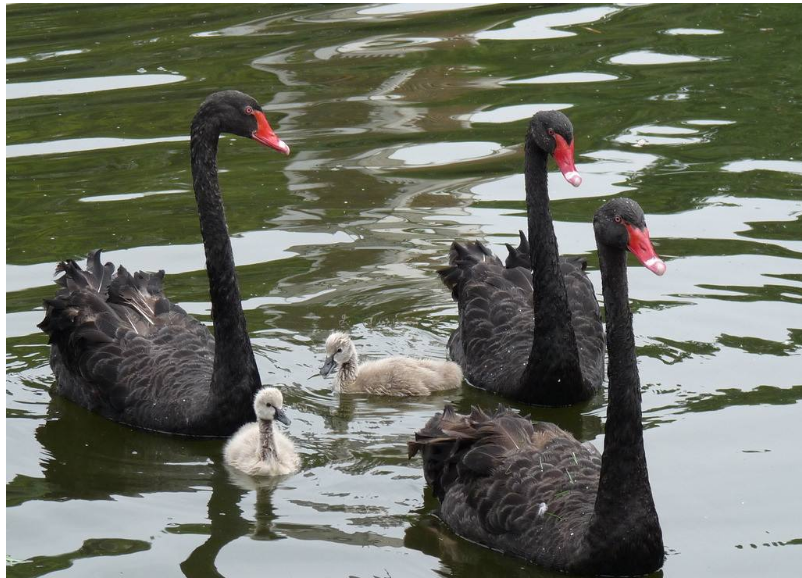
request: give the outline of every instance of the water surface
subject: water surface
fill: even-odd
[[[446,576],[551,576],[549,572],[462,541],[439,523],[417,459],[407,461],[405,443],[443,403],[495,405],[499,399],[474,389],[413,401],[334,397],[317,371],[327,333],[350,328],[363,357],[397,354],[444,357],[447,337],[456,325],[456,308],[436,274],[453,239],[482,239],[501,255],[525,225],[521,143],[529,116],[540,109],[563,109],[573,120],[582,186],[574,190],[551,167],[551,206],[562,253],[586,255],[601,299],[591,217],[603,200],[623,194],[639,200],[668,271],[661,279],[630,261],[630,286],[640,367],[650,476],[668,553],[663,576],[797,576],[802,565],[800,462],[802,375],[802,47],[797,37],[802,18],[796,5],[524,6],[520,5],[234,6],[208,5],[8,6],[7,15],[6,479],[8,576]],[[196,107],[208,93],[234,87],[259,98],[276,132],[293,148],[288,159],[241,139],[222,138],[219,165],[248,325],[263,382],[282,386],[292,425],[288,431],[302,455],[303,472],[256,488],[239,485],[221,465],[222,441],[184,440],[128,430],[51,395],[46,338],[38,332],[42,300],[52,295],[54,263],[102,246],[108,259],[132,269],[167,269],[167,294],[195,316],[210,323],[208,289],[189,170],[187,131]],[[601,395],[584,406],[562,410],[530,409],[534,418],[554,421],[601,448],[606,399]]]

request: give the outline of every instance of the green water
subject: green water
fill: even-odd
[[[642,204],[656,247],[669,266],[661,279],[631,262],[630,287],[639,357],[650,476],[667,550],[664,576],[798,576],[802,563],[802,467],[798,441],[802,436],[802,48],[799,5],[487,6],[420,11],[400,6],[232,5],[8,6],[7,10],[6,481],[7,576],[393,576],[548,576],[542,570],[458,539],[432,517],[437,505],[425,486],[418,458],[407,461],[405,441],[444,403],[495,405],[499,399],[476,390],[409,401],[368,398],[336,399],[317,372],[329,330],[350,328],[363,357],[396,354],[444,357],[446,339],[456,323],[456,307],[436,275],[454,238],[482,238],[501,255],[525,225],[521,144],[529,116],[539,108],[560,108],[574,121],[578,169],[586,180],[578,190],[551,173],[552,210],[562,253],[587,255],[597,291],[600,285],[590,218],[604,198],[629,195]],[[129,430],[51,396],[46,338],[37,331],[42,299],[52,296],[54,263],[98,247],[129,269],[167,269],[167,294],[192,314],[209,322],[208,289],[189,169],[187,134],[196,107],[208,93],[234,87],[260,99],[275,130],[294,151],[288,159],[242,139],[222,139],[219,166],[247,320],[263,382],[281,385],[304,470],[256,489],[237,485],[221,464],[222,441],[184,440]],[[601,396],[581,408],[531,411],[534,418],[552,421],[601,446],[606,402]]]

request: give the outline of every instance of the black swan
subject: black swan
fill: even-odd
[[[238,91],[223,91],[210,95],[201,105],[191,124],[190,152],[192,176],[206,258],[215,337],[207,328],[165,297],[161,289],[164,272],[131,274],[121,266],[115,273],[112,263],[101,264],[100,251],[89,252],[85,271],[71,260],[58,264],[57,271],[65,273],[56,282],[62,286],[54,299],[45,301],[46,316],[39,326],[48,335],[51,346],[50,363],[56,378],[53,391],[102,416],[133,427],[166,433],[196,436],[228,436],[245,423],[254,420],[253,396],[262,387],[246,327],[217,174],[216,160],[219,136],[225,132],[253,139],[286,155],[290,148],[273,132],[256,100]]]
[[[657,570],[663,564],[664,554],[661,531],[651,492],[644,449],[639,380],[627,285],[626,248],[642,258],[646,254],[651,269],[660,276],[666,265],[656,256],[650,242],[641,207],[629,199],[615,199],[599,209],[594,218],[607,322],[609,394],[603,456],[590,443],[581,444],[570,434],[549,423],[534,423],[503,406],[491,415],[473,407],[470,416],[458,415],[450,405],[434,416],[409,444],[410,458],[422,449],[424,474],[441,504],[439,516],[461,537],[555,570],[584,574],[639,575]]]
[[[547,185],[547,158],[552,154],[565,178],[577,187],[582,181],[574,166],[573,128],[568,118],[557,110],[534,114],[525,138],[525,179],[530,249],[525,236],[521,232],[521,245],[515,250],[510,245],[506,268],[481,242],[453,243],[450,253],[450,266],[438,272],[459,306],[459,325],[449,340],[450,357],[462,367],[467,381],[473,385],[526,403],[551,406],[568,406],[588,399],[601,388],[604,372],[604,338],[598,304],[592,284],[585,274],[586,261],[582,258],[560,258],[550,212]]]

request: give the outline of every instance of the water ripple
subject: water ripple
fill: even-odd
[[[314,56],[320,60],[329,60],[334,57],[348,58],[355,57],[391,57],[424,50],[430,50],[429,45],[442,41],[442,38],[430,37],[403,37],[396,35],[384,35],[364,39],[343,44],[319,49],[314,52]]]
[[[6,146],[6,158],[13,158],[43,155],[49,155],[112,149],[117,148],[163,143],[189,141],[189,136],[166,137],[145,139],[101,137],[93,138],[82,138],[22,144],[12,144]]]
[[[602,7],[592,7],[564,13],[554,13],[536,16],[515,22],[512,27],[479,32],[474,36],[480,40],[526,40],[553,39],[574,36],[577,33],[555,29],[553,28],[596,22],[620,11],[620,8]]]
[[[367,8],[360,8],[355,12],[360,15],[381,16],[389,16],[411,14],[418,14],[436,12],[461,10],[474,8],[487,3],[478,2],[475,3],[389,3],[374,5]]]
[[[294,247],[343,243],[350,243],[355,240],[349,235],[340,231],[334,233],[296,232],[276,229],[261,231],[249,231],[232,236],[231,241],[238,267],[288,258],[299,253],[289,250]],[[103,260],[123,265],[131,271],[138,270],[151,271],[157,268],[168,267],[168,273],[175,274],[203,270],[205,266],[205,257],[202,243],[181,245],[157,246],[150,247],[146,246],[103,252]],[[52,281],[55,263],[42,263],[30,265],[6,265],[7,284],[6,291],[13,291],[49,285]]]
[[[660,65],[669,64],[690,63],[704,61],[717,60],[716,58],[677,54],[664,54],[655,52],[648,50],[630,51],[629,52],[609,58],[609,62],[613,64],[634,65]]]
[[[691,28],[674,28],[663,31],[663,33],[669,35],[718,35],[723,33],[723,31],[715,29]]]
[[[79,202],[85,202],[89,203],[96,202],[113,202],[130,200],[153,196],[168,195],[173,194],[188,193],[189,191],[185,189],[173,189],[169,190],[153,191],[136,193],[116,194],[91,196],[79,198]]]
[[[58,96],[114,90],[155,86],[180,82],[186,80],[186,77],[176,74],[141,74],[137,75],[125,75],[68,79],[16,83],[6,84],[6,100],[47,96]]]
[[[499,154],[503,149],[501,144],[490,142],[450,142],[448,143],[436,143],[410,146],[399,149],[389,155],[389,159],[400,161],[408,166],[421,166],[444,165],[474,160]]]
[[[615,141],[621,143],[631,144],[638,147],[650,145],[684,145],[697,144],[705,141],[706,139],[700,136],[689,136],[699,134],[698,130],[687,128],[669,126],[649,125],[643,125],[635,127],[629,128],[626,133],[615,137]]]
[[[563,103],[550,103],[548,104],[527,104],[507,106],[491,109],[481,110],[470,114],[457,116],[457,120],[463,120],[472,123],[491,123],[496,124],[513,122],[530,118],[536,113],[540,111],[557,110],[565,110],[574,106],[573,104]]]
[[[618,76],[602,73],[578,72],[573,73],[563,73],[540,76],[526,79],[507,81],[503,81],[499,84],[506,85],[531,84],[567,84],[580,83],[603,82],[618,80]]]
[[[793,174],[802,175],[802,161],[762,160],[745,159],[739,161],[735,161],[725,164],[722,168],[723,171],[737,173],[760,170],[782,172]]]

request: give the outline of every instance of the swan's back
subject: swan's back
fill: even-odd
[[[517,388],[531,350],[534,327],[532,304],[533,291],[531,273],[520,267],[508,269],[479,242],[469,242],[464,244],[453,243],[451,254],[451,266],[439,272],[442,280],[451,291],[459,306],[459,325],[449,340],[449,353],[452,360],[461,366],[469,383],[475,386],[502,393]]]
[[[428,395],[435,392],[454,389],[460,386],[462,379],[462,371],[457,364],[442,360],[419,359],[404,357],[392,357],[360,364],[355,382],[342,386],[345,393],[361,393],[391,396],[413,396]]]
[[[439,271],[442,281],[450,290],[459,307],[459,325],[449,340],[449,356],[462,367],[466,378],[472,385],[512,397],[518,397],[522,375],[529,359],[535,332],[532,277],[531,270],[514,264],[524,259],[521,252],[529,248],[522,245],[515,249],[511,248],[507,267],[479,241],[452,244],[449,267]],[[566,289],[582,376],[588,390],[600,388],[604,375],[604,336],[598,304],[592,284],[584,272],[586,261],[582,258],[560,258],[560,266]],[[559,367],[564,351],[548,351],[542,355]]]
[[[500,407],[492,416],[474,408],[469,416],[457,414],[450,405],[441,413],[436,414],[409,444],[410,457],[421,451],[425,477],[441,503],[440,516],[458,534],[467,539],[548,567],[566,569],[587,556],[584,536],[593,513],[602,457],[593,446],[580,444],[572,435],[549,423],[533,423],[508,409]]]
[[[210,390],[214,361],[214,340],[207,328],[165,297],[162,288],[164,272],[131,274],[121,266],[115,272],[112,263],[101,264],[99,250],[88,254],[85,271],[72,261],[61,263],[57,270],[65,274],[56,281],[61,287],[54,299],[46,300],[46,316],[39,326],[51,338],[51,366],[56,377],[55,389],[57,393],[112,420],[150,430],[197,435],[219,435],[232,432],[244,422],[254,419],[250,398],[232,405],[249,411],[221,412],[211,404]]]
[[[300,469],[300,459],[291,440],[274,427],[272,432],[273,442],[275,446],[275,459],[261,459],[261,452],[262,448],[258,422],[244,424],[224,446],[224,460],[230,466],[251,476],[272,476],[290,474]]]

